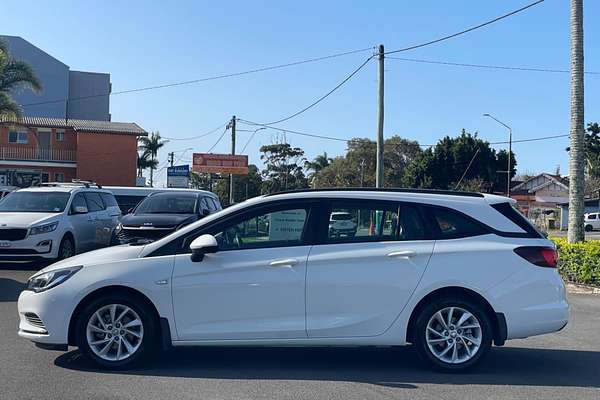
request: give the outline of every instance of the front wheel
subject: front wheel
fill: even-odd
[[[57,260],[62,260],[71,257],[75,255],[75,246],[72,239],[68,236],[65,236],[61,241],[59,247]]]
[[[470,300],[448,299],[434,301],[423,309],[415,324],[414,341],[418,353],[424,360],[437,369],[448,372],[457,372],[466,370],[474,366],[488,353],[491,346],[493,334],[491,324],[489,319],[479,304]]]
[[[594,231],[593,230],[593,229],[592,225],[586,225],[585,227],[585,231],[588,232]]]
[[[77,344],[82,353],[101,367],[111,369],[123,369],[128,368],[149,354],[155,338],[156,326],[153,315],[147,307],[124,296],[115,294],[100,298],[93,301],[84,308],[78,319],[77,326]]]

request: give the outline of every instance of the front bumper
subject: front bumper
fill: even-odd
[[[8,244],[6,247],[0,247],[0,262],[29,262],[47,259],[53,259],[57,257],[58,245],[54,237],[50,235],[28,235],[25,239],[14,241],[3,241],[3,243]]]
[[[49,345],[66,345],[68,342],[68,334],[69,320],[71,313],[68,306],[67,297],[53,292],[54,288],[47,291],[38,293],[26,290],[21,293],[18,300],[18,310],[19,318],[18,335],[34,342]]]

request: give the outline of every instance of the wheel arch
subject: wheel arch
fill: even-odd
[[[63,239],[68,238],[72,241],[74,248],[75,249],[73,249],[76,254],[77,250],[77,242],[75,238],[75,235],[69,230],[68,230],[64,232],[61,238],[61,243]],[[60,242],[59,245],[60,247]]]
[[[89,293],[83,298],[79,302],[72,313],[69,321],[68,334],[68,345],[76,346],[76,321],[80,311],[88,304],[92,301],[100,297],[112,294],[124,294],[145,304],[151,311],[155,319],[158,328],[160,328],[158,333],[160,342],[163,344],[163,347],[169,347],[171,343],[171,339],[168,320],[165,318],[160,317],[158,310],[154,303],[144,294],[138,290],[127,286],[117,285],[110,285],[95,290]]]
[[[434,290],[422,298],[412,310],[407,326],[406,335],[407,342],[413,342],[413,334],[415,327],[416,321],[421,311],[429,304],[436,299],[448,297],[468,298],[481,305],[484,311],[490,320],[492,326],[494,343],[498,346],[503,345],[506,339],[507,333],[506,321],[504,315],[496,312],[491,305],[482,295],[471,289],[458,286],[449,286]]]

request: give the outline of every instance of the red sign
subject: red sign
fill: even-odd
[[[205,153],[193,153],[193,164],[192,168],[193,172],[210,173],[239,174],[243,175],[248,173],[248,155],[232,155]]]

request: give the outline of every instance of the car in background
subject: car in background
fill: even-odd
[[[584,219],[584,227],[585,231],[589,232],[600,229],[600,212],[595,212],[597,213],[589,213],[585,214]]]
[[[180,190],[176,191],[162,191],[150,194],[146,197],[128,214],[122,217],[121,221],[116,230],[114,244],[157,240],[187,225],[222,209],[221,205],[217,196],[211,192],[198,190]]]
[[[356,233],[358,225],[357,220],[351,213],[344,211],[340,211],[331,213],[329,223],[329,234],[333,237],[353,237]]]
[[[10,193],[19,188],[12,186],[0,186],[0,200],[6,196]]]
[[[122,216],[113,194],[96,184],[76,182],[78,183],[51,183],[40,186],[21,189],[12,192],[0,200],[0,261],[9,262],[26,262],[63,259],[80,253],[110,245],[112,234]]]

